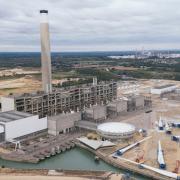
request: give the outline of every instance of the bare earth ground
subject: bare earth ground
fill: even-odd
[[[42,90],[41,74],[40,69],[36,68],[16,68],[12,69],[0,69],[0,97],[3,96],[9,95],[11,93],[15,94],[28,93],[35,92],[41,90]],[[72,81],[77,81],[80,79],[78,78],[70,78],[60,77],[58,74],[59,79],[53,79],[52,83],[55,84],[61,84],[69,80]]]
[[[38,68],[32,68],[34,69],[30,68],[15,68],[11,69],[0,69],[0,77],[12,76],[17,75],[27,75],[34,74],[38,74],[40,73],[40,69]]]
[[[130,114],[126,116],[120,116],[114,119],[113,121],[120,121],[127,122],[133,124],[137,127],[140,128],[144,128],[148,130],[149,130],[149,136],[153,137],[146,142],[143,142],[140,146],[129,151],[122,156],[126,158],[135,161],[136,158],[139,153],[144,154],[144,158],[145,164],[155,167],[159,168],[159,166],[157,162],[157,151],[158,143],[159,139],[161,141],[161,145],[164,152],[164,156],[165,162],[167,166],[167,170],[172,172],[175,168],[176,164],[176,160],[180,160],[180,148],[177,143],[171,140],[171,135],[167,135],[164,131],[160,132],[157,128],[156,124],[159,120],[159,119],[161,115],[163,119],[167,121],[175,120],[179,120],[180,114],[180,102],[176,101],[167,100],[163,100],[156,96],[152,96],[153,104],[153,112],[151,113],[138,112],[136,113]],[[171,134],[179,136],[180,134],[180,129],[174,127]],[[146,82],[147,85],[151,84],[151,82]],[[175,82],[178,84],[179,86],[179,82]]]
[[[140,69],[138,68],[132,67],[118,66],[112,66],[114,67],[110,67],[117,70],[135,70],[133,71]]]
[[[6,175],[2,175],[1,177],[0,175],[0,179],[3,180],[94,180],[97,178],[93,178],[77,177],[71,177],[63,176],[65,177],[61,176],[14,176]],[[120,180],[122,177],[119,175],[111,175],[113,176],[109,177],[109,180]]]
[[[90,178],[86,178],[82,177],[84,178],[76,177],[69,177],[53,176],[54,177],[50,176],[14,176],[8,175],[10,176],[6,175],[3,175],[5,176],[0,176],[0,179],[3,180],[73,180],[71,179],[76,180],[90,180]]]
[[[36,79],[32,76],[30,77],[25,77],[8,80],[0,80],[0,96],[10,95],[8,94],[10,93],[14,93],[12,94],[21,93],[25,93],[25,92],[27,93],[34,92],[41,89],[41,81],[40,81]]]
[[[0,179],[3,180],[25,180],[23,179],[32,180],[57,180],[55,179],[64,180],[81,180],[104,179],[115,180],[119,180],[122,178],[122,174],[118,174],[110,172],[92,171],[85,171],[87,172],[81,171],[65,171],[59,172],[54,170],[50,170],[50,171],[44,169],[34,170],[23,170],[4,168],[0,168]]]
[[[11,93],[17,94],[18,93],[27,93],[36,91],[41,89],[41,80],[40,69],[36,68],[16,68],[12,69],[0,69],[0,96],[3,96],[8,95]]]

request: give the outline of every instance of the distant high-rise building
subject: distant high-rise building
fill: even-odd
[[[43,90],[47,93],[51,92],[52,90],[52,83],[51,66],[51,62],[50,45],[49,30],[48,15],[48,11],[46,10],[40,10],[41,18],[40,26],[41,42],[41,57],[42,75],[42,82]]]

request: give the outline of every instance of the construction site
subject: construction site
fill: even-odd
[[[64,88],[52,88],[50,47],[49,38],[49,27],[47,19],[48,14],[48,10],[41,10],[40,13],[42,17],[41,28],[41,44],[42,50],[41,54],[42,66],[42,90],[34,93],[25,93],[17,95],[13,94],[8,95],[1,98],[0,129],[0,156],[2,159],[20,162],[37,163],[77,146],[87,150],[95,154],[94,161],[101,159],[115,167],[137,173],[149,178],[159,180],[178,179],[180,171],[180,113],[179,115],[180,101],[175,97],[179,96],[179,84],[175,82],[173,84],[160,80],[155,80],[135,82],[126,81],[122,82],[108,81],[110,82],[97,82],[96,76],[93,79],[93,83],[80,86]],[[156,86],[161,82],[162,86]]]
[[[94,150],[93,143],[94,139],[91,143],[87,138],[85,141],[80,140],[79,143],[80,146],[89,150],[106,161],[111,163],[120,168],[124,167],[128,169],[132,169],[136,172],[148,175],[149,173],[149,177],[157,179],[178,179],[178,175],[180,172],[180,147],[179,142],[180,128],[179,113],[179,109],[180,105],[178,102],[165,100],[152,96],[153,101],[152,111],[150,112],[144,111],[134,112],[130,114],[122,116],[118,116],[115,118],[111,118],[110,122],[114,122],[127,123],[136,126],[136,133],[129,138],[125,139],[119,138],[115,141],[111,137],[105,138],[114,144],[113,146],[111,143],[110,147],[101,147]],[[96,130],[96,138],[100,138]],[[117,133],[117,131],[113,132],[111,126],[111,133]]]

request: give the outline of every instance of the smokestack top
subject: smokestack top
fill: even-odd
[[[40,10],[40,13],[44,13],[48,14],[48,10]]]
[[[40,10],[40,22],[43,23],[48,23],[48,10]]]

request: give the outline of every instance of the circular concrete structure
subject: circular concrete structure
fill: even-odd
[[[125,123],[113,122],[107,122],[109,123],[104,123],[99,125],[97,128],[97,133],[102,137],[108,139],[126,139],[132,137],[136,131],[136,129],[133,125]]]

